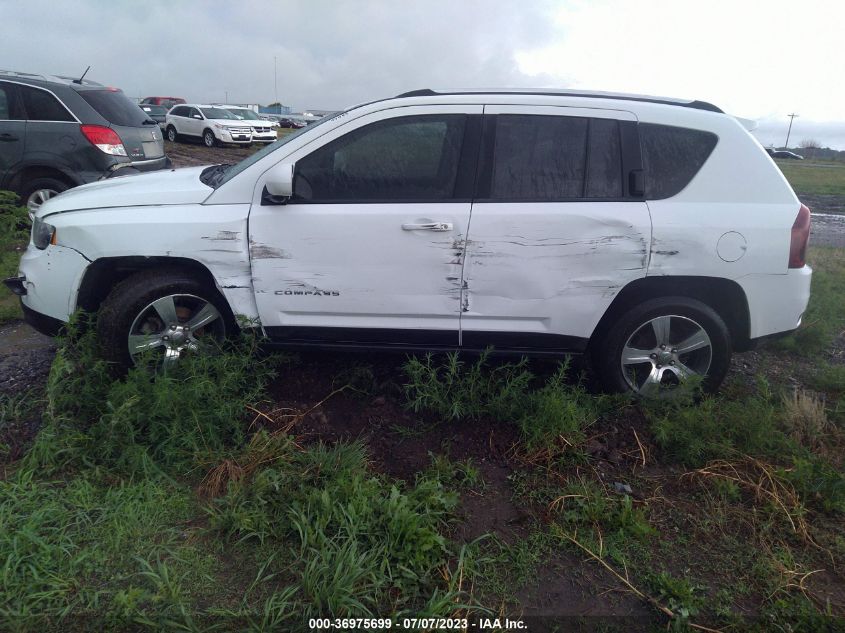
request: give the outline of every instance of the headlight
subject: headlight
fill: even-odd
[[[32,239],[33,243],[38,249],[42,250],[46,249],[49,244],[55,244],[56,230],[54,226],[43,221],[36,217],[33,222],[32,233]]]

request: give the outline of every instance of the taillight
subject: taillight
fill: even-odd
[[[810,209],[802,203],[799,212],[791,230],[791,236],[789,260],[789,268],[802,268],[805,264],[806,252],[810,233],[811,219]]]
[[[96,125],[81,125],[81,131],[88,140],[99,149],[107,154],[118,156],[128,156],[121,139],[115,131],[107,127]]]

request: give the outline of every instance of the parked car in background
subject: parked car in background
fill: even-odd
[[[142,106],[143,104],[160,105],[169,108],[173,107],[174,105],[187,103],[185,99],[180,97],[147,97],[142,99],[140,103]]]
[[[773,151],[772,157],[776,158],[785,159],[799,160],[803,160],[805,158],[800,155],[790,151],[784,150]]]
[[[170,166],[165,154],[162,134],[155,122],[120,90],[91,81],[58,76],[48,76],[0,70],[0,188],[15,191],[30,210],[34,211],[48,199],[72,187],[113,176],[161,169]]]
[[[193,137],[201,140],[208,147],[223,144],[232,144],[247,145],[252,143],[252,127],[224,108],[211,105],[193,104],[181,104],[172,108],[166,115],[166,133],[167,139],[173,142],[185,137]]]
[[[275,122],[264,120],[255,112],[251,109],[238,106],[220,105],[216,106],[227,110],[240,120],[251,127],[252,131],[252,141],[260,143],[272,143],[278,139],[276,129],[278,126]]]
[[[139,106],[146,114],[158,124],[163,134],[165,129],[166,121],[166,113],[168,112],[168,108],[164,106],[151,104],[144,104]]]
[[[797,329],[808,304],[812,271],[805,263],[811,216],[776,166],[740,122],[709,103],[629,95],[565,91],[439,92],[420,90],[356,107],[323,119],[235,164],[173,170],[89,187],[47,202],[36,214],[32,240],[21,261],[19,274],[5,283],[21,296],[27,319],[47,332],[68,320],[76,308],[99,312],[97,340],[109,359],[127,366],[142,355],[157,354],[165,365],[202,346],[203,339],[257,326],[275,345],[293,347],[484,350],[539,355],[589,354],[606,389],[659,398],[686,391],[685,385],[715,390],[728,371],[732,352],[750,349],[758,340]]]
[[[305,122],[300,121],[296,121],[284,115],[268,114],[264,116],[270,117],[270,120],[277,122],[280,128],[295,129],[299,129],[306,126]]]

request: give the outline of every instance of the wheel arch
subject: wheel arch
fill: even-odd
[[[53,178],[62,181],[71,188],[84,183],[72,171],[53,165],[39,164],[35,164],[21,165],[12,173],[6,178],[3,184],[4,188],[19,192],[25,182],[40,178]]]
[[[651,299],[668,296],[681,296],[699,300],[717,312],[729,329],[734,351],[747,351],[750,347],[750,319],[748,301],[744,291],[737,282],[724,278],[696,276],[653,276],[635,280],[624,287],[616,296],[600,320],[591,337],[590,342],[602,338],[615,320],[625,312],[637,304]]]
[[[89,312],[97,311],[114,286],[135,273],[155,269],[188,271],[220,296],[228,305],[229,301],[221,291],[213,274],[204,264],[193,259],[180,257],[159,257],[128,256],[124,257],[106,257],[98,259],[88,266],[81,280],[77,296],[76,307]]]

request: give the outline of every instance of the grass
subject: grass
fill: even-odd
[[[587,430],[604,413],[608,412],[618,403],[619,399],[589,395],[580,383],[573,384],[568,378],[569,361],[563,363],[543,382],[530,371],[525,357],[518,362],[494,363],[490,360],[491,349],[471,363],[466,363],[456,352],[436,359],[431,353],[423,358],[411,357],[404,366],[407,381],[404,386],[409,408],[416,412],[430,411],[443,418],[455,421],[488,418],[515,425],[520,431],[526,450],[530,453],[543,454],[549,457],[574,450],[585,440]]]
[[[28,238],[30,225],[27,211],[25,207],[20,206],[18,197],[10,191],[0,191],[0,275],[4,278],[15,275],[18,271],[18,265],[22,250]],[[19,305],[18,299],[6,286],[0,286],[0,325],[7,322],[21,318],[22,314]]]
[[[834,338],[845,329],[845,310],[841,309],[845,302],[845,250],[825,247],[811,247],[808,256],[808,262],[814,269],[811,292],[810,302],[802,320],[802,325],[795,333],[777,342],[777,347],[784,351],[807,357],[816,357],[828,348]]]
[[[801,161],[780,159],[775,161],[794,189],[801,194],[816,194],[845,196],[845,165],[841,162],[807,160]]]
[[[477,486],[480,482],[472,464],[439,462],[409,485],[373,472],[362,443],[300,445],[284,432],[250,429],[247,408],[261,400],[275,360],[259,354],[252,339],[235,342],[215,353],[192,358],[163,374],[142,366],[120,376],[96,356],[93,330],[75,322],[69,327],[51,371],[44,397],[44,425],[26,456],[11,467],[0,486],[0,629],[41,631],[95,629],[211,630],[307,630],[307,616],[450,615],[463,607],[459,580],[467,552],[445,537],[459,498],[447,485],[460,479]],[[1,431],[32,412],[17,399],[3,400]]]

